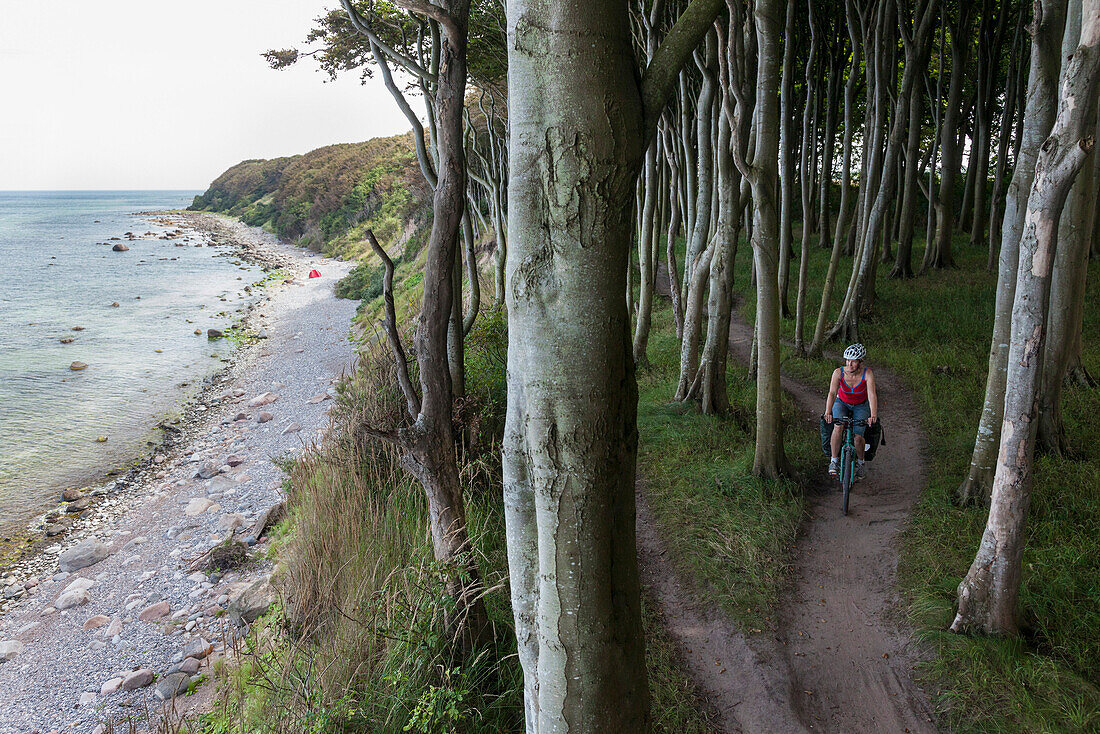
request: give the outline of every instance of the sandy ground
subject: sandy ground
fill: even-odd
[[[883,368],[874,367],[887,443],[869,465],[868,478],[853,487],[849,516],[842,515],[838,485],[825,475],[827,460],[823,456],[821,480],[808,490],[806,515],[795,552],[792,580],[779,611],[779,630],[772,634],[744,636],[728,618],[696,603],[690,581],[677,577],[644,500],[644,479],[639,484],[638,539],[643,584],[649,588],[688,671],[715,710],[722,732],[936,732],[929,699],[913,679],[913,667],[920,654],[910,631],[902,627],[895,588],[898,538],[925,482],[924,445],[916,402],[898,379]],[[825,399],[823,390],[785,377],[782,384],[803,411],[804,430],[815,432]],[[730,330],[730,358],[748,362],[753,328],[734,314]]]
[[[262,558],[267,539],[247,537],[257,518],[281,500],[282,472],[274,462],[298,452],[325,433],[336,379],[353,365],[354,349],[348,333],[357,302],[335,299],[332,287],[352,266],[309,254],[242,225],[221,219],[222,235],[244,238],[289,262],[290,282],[275,287],[250,317],[253,330],[264,330],[268,338],[242,350],[236,365],[214,379],[196,407],[197,418],[184,429],[184,438],[152,458],[152,469],[139,486],[102,501],[99,513],[64,539],[62,550],[94,536],[109,550],[106,559],[70,574],[58,573],[57,550],[25,565],[20,582],[32,587],[0,620],[0,649],[18,649],[0,668],[0,734],[55,731],[94,732],[104,721],[137,720],[143,732],[147,713],[158,716],[164,704],[154,696],[155,685],[104,693],[104,683],[145,667],[163,679],[201,639],[214,644],[215,652],[190,679],[199,682],[230,633],[230,623],[222,611],[238,591],[270,570]],[[191,560],[233,533],[237,539],[259,540],[252,551],[261,561],[223,575],[190,571]],[[86,588],[87,600],[58,611],[58,597],[75,588]],[[139,620],[141,612],[165,601],[169,609],[148,622]],[[264,392],[278,396],[272,403],[253,407],[248,404]],[[197,476],[198,470],[209,464],[216,473],[206,480]],[[191,218],[195,227],[210,225],[209,217]],[[313,267],[321,271],[322,278],[305,278]],[[261,411],[271,414],[270,420],[259,422]]]

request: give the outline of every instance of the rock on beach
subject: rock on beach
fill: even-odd
[[[107,545],[95,538],[89,538],[61,554],[59,558],[60,570],[64,572],[72,572],[95,564],[105,559],[110,554]]]
[[[169,701],[186,691],[190,683],[190,678],[188,674],[183,672],[177,672],[166,676],[158,681],[154,691],[157,698],[162,701]]]
[[[124,677],[121,686],[122,690],[127,691],[132,691],[147,686],[153,682],[155,676],[153,671],[147,668],[143,668],[131,672]]]

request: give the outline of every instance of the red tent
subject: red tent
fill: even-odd
[[[315,269],[310,271],[308,277],[311,278],[317,278],[321,277],[321,275],[318,270]]]

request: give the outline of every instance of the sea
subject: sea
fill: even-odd
[[[213,246],[197,234],[162,240],[175,226],[154,223],[153,211],[186,208],[197,191],[0,191],[0,535],[57,506],[62,488],[81,487],[116,471],[151,449],[160,437],[155,425],[171,418],[232,355],[232,339],[207,340],[206,329],[229,327],[253,297],[242,289],[264,277],[262,268],[237,260],[227,248]],[[130,251],[116,253],[111,247],[121,241]],[[86,364],[86,369],[72,371],[74,361]]]

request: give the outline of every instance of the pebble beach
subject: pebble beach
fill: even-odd
[[[260,611],[276,599],[265,554],[271,526],[283,511],[281,462],[324,436],[339,377],[353,367],[356,349],[350,333],[356,302],[335,298],[332,287],[353,265],[304,252],[232,220],[210,214],[176,214],[179,227],[230,239],[245,257],[279,270],[279,277],[251,307],[241,325],[258,337],[241,346],[228,366],[211,376],[166,432],[167,438],[124,475],[84,491],[70,490],[56,514],[70,519],[62,532],[48,536],[49,515],[37,519],[28,530],[37,538],[23,558],[0,574],[0,733],[104,732],[124,721],[136,731],[155,731],[163,717],[171,718],[208,699],[212,668]],[[209,553],[226,548],[246,548],[252,560],[233,571],[210,570]],[[315,268],[322,277],[307,277]]]

